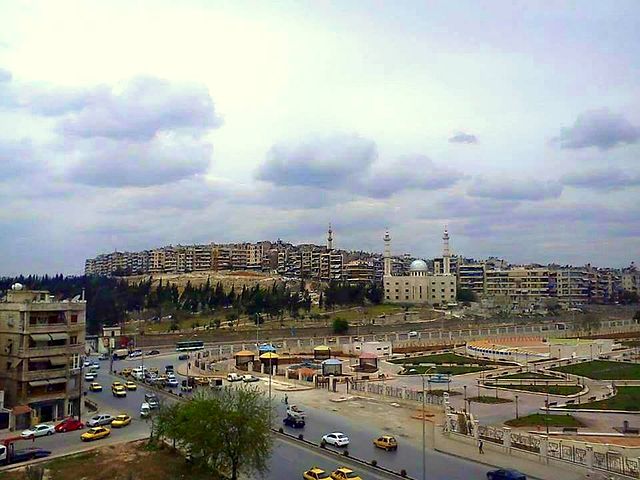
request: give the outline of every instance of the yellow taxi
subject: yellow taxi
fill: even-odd
[[[147,370],[151,373],[153,373],[157,375],[159,374],[159,369],[156,367],[151,367]]]
[[[126,389],[129,390],[133,391],[137,390],[137,384],[132,381],[126,381],[125,384]]]
[[[363,479],[352,470],[346,467],[340,467],[334,471],[331,475],[331,479],[336,480],[361,480]]]
[[[391,450],[397,450],[398,446],[397,440],[393,436],[385,435],[378,438],[373,441],[374,446],[388,451]]]
[[[92,382],[89,386],[89,391],[95,392],[99,392],[103,389],[102,385],[96,382]]]
[[[303,473],[303,480],[330,480],[331,476],[325,471],[318,467],[313,467]]]
[[[195,377],[195,381],[197,385],[202,386],[207,386],[209,385],[209,381],[207,378],[203,377]]]
[[[114,384],[111,389],[114,397],[126,397],[127,393],[127,389],[123,385],[118,382],[114,382]],[[115,385],[115,383],[119,383],[118,385]]]
[[[121,375],[126,376],[130,376],[132,373],[132,369],[127,367],[128,368],[124,368],[121,372]]]
[[[102,426],[91,428],[87,431],[81,435],[81,441],[91,441],[100,439],[108,436],[111,432],[111,430],[107,428]]]
[[[121,414],[121,415],[116,416],[112,422],[111,421],[111,426],[114,428],[119,428],[124,427],[130,424],[132,420],[130,416],[125,414]]]

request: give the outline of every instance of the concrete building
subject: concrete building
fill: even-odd
[[[474,264],[462,263],[458,263],[456,273],[457,271],[457,283],[459,289],[465,289],[474,292],[479,299],[485,293],[485,265],[482,263]]]
[[[0,390],[5,390],[5,403],[8,408],[20,407],[31,414],[29,422],[46,422],[69,415],[77,415],[79,411],[82,385],[81,364],[85,340],[86,301],[77,297],[72,300],[57,301],[46,291],[27,291],[21,284],[14,284],[0,303]]]
[[[456,296],[456,278],[449,270],[450,265],[449,238],[447,230],[445,229],[443,248],[443,274],[433,274],[429,272],[426,262],[422,260],[415,260],[409,265],[409,275],[393,275],[391,269],[391,238],[388,231],[384,237],[385,247],[384,251],[385,259],[385,270],[383,279],[384,285],[385,301],[391,303],[403,303],[430,304],[436,306],[444,306],[455,302]]]
[[[631,266],[622,273],[621,282],[621,286],[623,290],[632,293],[640,294],[640,271],[637,270],[634,263],[632,263]]]
[[[354,284],[359,283],[373,283],[375,280],[375,270],[373,264],[363,260],[356,260],[346,264],[344,267],[345,279],[348,283]]]
[[[508,304],[523,306],[536,303],[542,298],[550,297],[549,279],[550,275],[548,269],[544,268],[531,268],[519,267],[506,270],[497,269],[485,270],[485,295],[489,297],[503,297]]]
[[[590,299],[591,283],[588,272],[585,269],[570,267],[564,269],[558,270],[554,272],[556,288],[556,295],[560,303],[566,306],[573,306],[588,303]]]

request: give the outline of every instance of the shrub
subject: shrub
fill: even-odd
[[[343,456],[349,457],[347,456],[349,456],[349,452],[348,450],[344,450],[343,452]]]
[[[402,469],[400,472],[400,476],[402,477],[406,477],[407,475],[407,473],[405,469]]]
[[[304,440],[304,438],[303,434],[299,434],[298,437],[299,440]]]
[[[374,460],[370,460],[372,461],[370,462],[372,466],[375,466],[373,467],[377,466],[377,460],[373,459]]]
[[[282,427],[281,426],[278,430],[279,433],[284,433],[284,431]]]

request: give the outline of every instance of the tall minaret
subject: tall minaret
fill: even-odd
[[[384,262],[384,276],[391,276],[391,239],[388,229],[383,237],[384,243],[384,252],[383,256]]]
[[[446,224],[445,226],[443,237],[443,274],[450,274],[450,258],[449,237],[448,231]]]
[[[329,224],[327,242],[327,247],[328,251],[332,251],[333,247],[332,244],[333,239],[332,235],[333,231],[332,232],[331,224]]]

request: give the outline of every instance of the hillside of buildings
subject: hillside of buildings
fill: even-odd
[[[204,270],[204,271],[177,273],[162,273],[131,275],[120,277],[131,285],[150,282],[152,287],[157,287],[160,283],[174,285],[181,291],[189,284],[195,287],[199,287],[209,282],[213,284],[221,283],[225,290],[229,290],[233,287],[242,289],[244,287],[251,288],[257,285],[265,286],[269,286],[275,283],[281,283],[282,279],[279,274],[259,271],[222,271]]]

